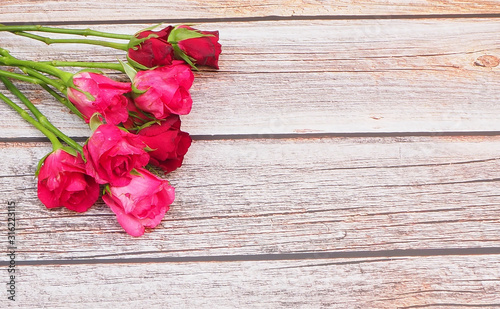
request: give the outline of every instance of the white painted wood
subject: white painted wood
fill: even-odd
[[[498,266],[500,259],[498,255],[486,256],[447,256],[400,258],[354,259],[324,259],[304,261],[274,261],[163,263],[105,264],[20,266],[17,302],[18,308],[94,308],[110,305],[126,308],[351,308],[459,308],[463,307],[482,308],[498,308],[499,280],[500,274]]]
[[[351,1],[347,0],[328,1],[314,0],[305,1],[293,0],[252,1],[248,0],[202,1],[197,0],[183,1],[175,0],[166,2],[141,0],[135,1],[128,0],[122,1],[113,0],[93,1],[55,1],[3,0],[0,5],[0,21],[5,22],[19,22],[36,23],[54,21],[97,21],[147,19],[165,20],[170,19],[184,19],[195,20],[200,19],[260,17],[271,17],[275,16],[294,17],[298,16],[349,15],[363,16],[370,15],[403,15],[414,14],[419,15],[448,14],[489,14],[500,13],[499,2],[495,0],[465,1],[456,0],[446,1],[440,0],[418,1],[391,0],[382,2],[370,0]]]
[[[500,24],[495,20],[458,19],[454,20],[393,20],[265,22],[202,24],[200,28],[220,31],[223,48],[220,64],[220,72],[198,72],[192,91],[194,106],[191,114],[182,118],[185,130],[196,135],[307,133],[400,132],[500,131],[500,88],[499,67],[478,66],[476,61],[485,55],[499,56],[499,38]],[[61,59],[70,60],[115,61],[125,53],[102,48],[77,45],[45,46],[41,43],[2,33],[2,44],[18,57],[39,60]],[[77,118],[61,112],[62,108],[52,99],[30,86],[29,95],[54,121],[72,136],[88,136],[88,131]],[[0,124],[3,137],[39,136],[0,104],[0,112],[12,117],[13,122]],[[94,26],[103,31],[133,33],[147,25]]]
[[[339,251],[447,248],[500,247],[498,232],[500,226],[498,193],[500,137],[426,137],[422,138],[349,138],[195,141],[187,155],[184,166],[167,177],[176,189],[176,200],[160,227],[136,240],[125,234],[108,208],[101,203],[82,216],[63,209],[48,211],[36,198],[36,183],[32,176],[37,160],[50,150],[47,144],[2,145],[0,193],[2,200],[16,201],[19,214],[18,246],[21,260],[71,259],[79,257],[108,258],[217,255]]]
[[[183,129],[206,139],[194,141],[182,168],[167,177],[177,189],[177,198],[161,226],[137,239],[125,234],[108,208],[102,202],[83,215],[60,209],[48,211],[36,198],[35,164],[50,150],[49,144],[25,142],[40,136],[1,104],[0,138],[11,142],[0,144],[0,195],[5,215],[7,202],[16,202],[17,222],[16,303],[9,303],[5,290],[0,302],[12,308],[194,308],[497,308],[500,306],[498,187],[500,142],[499,136],[472,136],[479,131],[500,131],[499,36],[498,19],[394,19],[298,20],[306,16],[330,15],[459,14],[500,14],[498,1],[396,1],[377,3],[370,1],[338,1],[332,4],[319,1],[231,2],[158,2],[101,0],[98,4],[85,1],[4,1],[0,4],[1,22],[113,21],[147,19],[201,19],[304,16],[291,21],[203,23],[200,28],[220,31],[223,47],[220,72],[199,72],[192,92],[195,104],[192,114],[183,118]],[[20,57],[37,60],[73,60],[114,61],[124,54],[102,48],[71,45],[47,46],[0,32],[0,44]],[[22,89],[62,129],[72,136],[85,137],[90,133],[85,125],[39,90],[26,84]],[[264,134],[303,133],[368,133],[381,137],[263,139]],[[98,30],[132,33],[148,25],[139,24],[93,25]],[[406,137],[408,132],[448,132],[463,131],[465,136]],[[7,252],[7,228],[0,229],[2,251]],[[4,269],[8,262],[5,255],[0,264]]]

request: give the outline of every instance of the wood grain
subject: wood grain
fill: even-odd
[[[195,308],[499,308],[500,282],[500,228],[498,182],[500,178],[500,71],[499,0],[355,1],[216,1],[57,1],[3,0],[0,4],[0,23],[61,23],[73,27],[91,27],[104,31],[133,33],[159,20],[200,22],[199,29],[220,30],[223,49],[219,73],[207,70],[197,73],[192,92],[195,105],[192,113],[183,118],[183,129],[196,136],[182,168],[167,177],[176,188],[176,200],[160,226],[137,239],[123,232],[111,211],[101,201],[84,215],[62,209],[48,210],[37,200],[34,172],[37,161],[51,150],[47,142],[29,142],[41,137],[1,103],[0,144],[0,215],[7,218],[6,203],[16,202],[16,303],[0,299],[8,308]],[[77,45],[48,46],[0,32],[0,45],[19,57],[36,60],[115,61],[124,54],[102,48]],[[83,140],[90,132],[83,123],[33,85],[21,87],[41,110],[68,134]],[[7,229],[0,225],[1,251],[7,250]],[[4,253],[0,266],[4,271],[9,261]],[[125,76],[108,72],[111,77],[122,80]]]
[[[499,255],[486,256],[462,256],[365,259],[331,259],[308,261],[276,261],[164,263],[60,265],[22,266],[19,276],[18,305],[22,308],[45,307],[50,308],[93,308],[108,304],[125,308],[292,308],[398,308],[402,309],[417,308],[497,308],[500,304],[498,300],[500,289]]]
[[[50,150],[47,144],[7,144],[2,146],[3,159],[0,166],[2,172],[0,192],[2,200],[16,201],[19,213],[18,244],[20,259],[25,260],[183,256],[207,256],[233,254],[254,254],[338,251],[451,248],[500,247],[498,207],[498,194],[500,137],[423,137],[419,138],[375,138],[265,139],[207,141],[195,141],[182,168],[167,177],[177,190],[176,200],[161,226],[140,238],[132,238],[124,233],[110,210],[101,203],[83,215],[61,209],[49,211],[36,199],[36,184],[32,176],[37,160]]]
[[[157,1],[153,2],[144,0],[132,1],[105,0],[97,2],[81,1],[51,1],[3,0],[0,6],[0,21],[6,22],[42,23],[47,22],[100,21],[113,21],[151,19],[160,20],[173,20],[186,19],[193,21],[204,19],[268,17],[337,16],[406,15],[465,14],[500,14],[499,2],[494,0],[473,1],[469,0],[455,0],[447,1],[439,0],[417,1],[392,0],[381,2],[371,0],[351,1],[345,0],[335,1],[305,0],[239,1],[232,0],[220,1],[202,1],[198,0],[182,1],[176,0],[165,2]]]
[[[223,48],[219,72],[206,71],[198,73],[192,91],[194,106],[191,114],[183,118],[185,131],[197,135],[311,133],[342,133],[365,132],[375,133],[406,132],[465,132],[500,131],[500,77],[500,68],[476,64],[483,56],[500,57],[499,23],[495,20],[402,20],[328,21],[258,22],[200,25],[204,29],[220,29]],[[9,34],[2,33],[2,45],[21,58],[44,60],[59,58],[66,60],[115,61],[117,57],[124,57],[123,53],[102,48],[77,45],[48,46]],[[88,136],[88,131],[82,123],[68,113],[53,100],[34,87],[28,87],[27,92],[55,122],[72,136]],[[0,124],[2,136],[6,138],[40,136],[21,121]],[[121,25],[96,27],[104,31],[133,33],[144,26]],[[16,115],[1,104],[0,111],[16,120]]]

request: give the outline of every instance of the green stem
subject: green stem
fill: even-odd
[[[0,77],[0,79],[4,84],[8,90],[16,96],[33,114],[38,120],[38,122],[48,129],[54,134],[73,148],[78,151],[82,153],[84,148],[77,143],[62,132],[50,122],[26,96],[14,85],[11,81],[4,77]]]
[[[0,81],[2,81],[8,90],[21,100],[28,108],[38,120],[40,120],[39,118],[44,115],[19,91],[19,90],[11,81],[4,77],[0,77]]]
[[[0,64],[3,64],[9,66],[25,67],[25,69],[32,69],[46,73],[54,76],[60,78],[66,87],[72,88],[82,93],[86,96],[88,100],[94,101],[95,99],[89,92],[81,90],[74,84],[73,79],[73,74],[70,73],[57,68],[47,63],[23,60],[20,60],[9,55],[8,56],[0,57]],[[52,84],[62,92],[66,91],[61,87],[63,86]],[[6,50],[0,48],[0,54]]]
[[[69,109],[75,114],[82,119],[84,119],[84,117],[82,113],[66,98],[60,95],[46,84],[42,84],[41,86],[55,98],[61,103]]]
[[[11,72],[0,70],[0,76],[2,76],[10,78],[28,82],[35,84],[39,84],[43,88],[59,101],[61,103],[69,109],[75,114],[82,119],[84,119],[82,114],[68,99],[64,97],[59,95],[58,93],[48,86],[49,85],[53,86],[64,94],[66,95],[66,87],[55,80],[49,78],[35,70],[23,67],[20,67],[23,71],[32,76],[28,76]]]
[[[46,84],[50,85],[54,87],[64,94],[66,94],[66,86],[61,83],[57,80],[52,79],[48,77],[33,69],[25,67],[20,67],[21,70],[25,73],[33,77],[38,79],[42,82]]]
[[[131,35],[119,34],[97,31],[89,29],[69,29],[61,28],[45,27],[38,25],[22,25],[8,26],[0,25],[0,31],[9,31],[13,32],[26,31],[35,31],[55,33],[72,34],[76,35],[89,36],[93,36],[111,38],[129,40],[134,36]]]
[[[0,93],[0,99],[2,100],[17,112],[19,113],[22,118],[31,124],[45,135],[52,143],[54,151],[63,147],[61,143],[55,134],[54,134],[40,123],[33,118],[24,110],[4,95],[4,94]]]
[[[0,76],[2,76],[19,80],[32,83],[35,84],[45,84],[41,80],[34,77],[11,72],[2,70],[0,70]]]
[[[6,56],[0,57],[0,63],[9,66],[26,67],[34,69],[39,71],[44,72],[59,78],[67,85],[72,81],[73,74],[59,69],[52,66],[46,63],[24,60],[20,60],[9,55],[10,56]]]
[[[78,67],[95,68],[99,68],[116,70],[121,72],[125,72],[123,68],[120,64],[116,63],[96,62],[80,62],[58,61],[47,61],[45,62],[41,62],[44,63],[49,64],[56,67]]]
[[[14,32],[14,34],[21,36],[27,37],[33,39],[44,42],[48,45],[58,43],[79,43],[84,44],[97,45],[127,51],[128,49],[128,44],[118,43],[105,41],[85,39],[54,39],[33,34],[22,32]]]
[[[1,48],[0,49],[0,55],[8,57],[11,56],[8,50]]]

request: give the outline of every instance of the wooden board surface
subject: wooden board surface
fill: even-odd
[[[191,114],[183,118],[185,130],[195,135],[321,133],[343,133],[364,132],[377,133],[400,132],[460,132],[500,131],[500,71],[500,67],[478,66],[478,59],[485,54],[500,58],[500,24],[495,20],[390,20],[290,22],[255,22],[200,25],[204,29],[220,29],[223,47],[220,72],[198,72],[192,91],[194,106]],[[61,58],[65,60],[116,61],[117,56],[124,59],[124,53],[104,48],[81,45],[47,45],[4,33],[3,45],[20,58],[42,60]],[[53,121],[73,136],[88,136],[88,131],[82,123],[64,111],[53,99],[32,87],[31,94],[49,115],[59,115]],[[3,137],[41,136],[23,122],[0,123]],[[148,25],[96,27],[103,31],[132,33]],[[15,119],[16,115],[1,104],[0,111]]]
[[[88,21],[128,21],[146,19],[161,20],[187,20],[194,21],[202,19],[220,19],[266,17],[272,18],[281,17],[299,18],[303,16],[339,16],[408,15],[465,14],[500,14],[500,2],[496,0],[482,0],[478,1],[466,0],[455,0],[445,1],[441,0],[411,1],[399,0],[379,1],[367,0],[355,1],[343,0],[337,1],[305,0],[241,1],[232,0],[220,1],[202,1],[198,0],[182,1],[176,0],[167,2],[142,0],[136,1],[129,1],[105,0],[97,2],[81,1],[41,1],[17,0],[3,0],[0,6],[0,18],[1,22],[28,23]]]
[[[485,256],[449,256],[365,259],[331,259],[276,261],[195,262],[116,264],[55,265],[25,266],[19,276],[23,283],[18,290],[19,306],[26,308],[40,307],[53,308],[96,308],[107,304],[127,308],[327,308],[398,308],[402,309],[419,308],[497,308],[500,304],[498,299],[500,274],[498,266],[500,255]]]
[[[167,176],[178,192],[175,203],[159,227],[138,239],[126,235],[109,209],[101,202],[84,215],[61,209],[48,211],[36,198],[36,181],[32,176],[38,160],[50,150],[49,144],[2,104],[0,111],[5,120],[0,123],[0,179],[1,215],[7,219],[6,204],[15,201],[17,217],[16,242],[16,302],[7,301],[7,292],[0,293],[0,307],[17,308],[145,308],[500,308],[500,278],[500,228],[498,182],[500,178],[500,75],[499,1],[281,1],[267,2],[231,1],[215,2],[185,1],[15,1],[7,0],[0,3],[0,23],[62,23],[70,27],[90,27],[104,31],[131,33],[160,20],[198,22],[201,29],[220,30],[223,49],[220,72],[205,71],[197,73],[192,92],[195,103],[192,114],[183,117],[183,128],[196,138],[181,169]],[[102,48],[77,45],[48,46],[0,32],[0,45],[19,57],[36,60],[70,60],[115,61],[124,54]],[[23,90],[64,131],[82,141],[90,134],[86,126],[38,89],[24,85]],[[8,251],[7,228],[0,228],[1,250]],[[6,270],[10,259],[3,253],[0,269]],[[112,78],[123,79],[123,75],[109,73]],[[0,282],[9,280],[6,271]]]
[[[3,145],[2,181],[1,194],[16,202],[19,212],[18,247],[23,260],[91,258],[117,258],[279,253],[453,248],[500,247],[497,182],[500,177],[500,137],[458,137],[452,138],[370,138],[270,139],[195,141],[182,168],[167,177],[177,190],[177,199],[160,227],[140,238],[133,239],[124,233],[110,210],[101,203],[82,216],[65,210],[46,210],[36,198],[36,183],[31,176],[37,160],[50,150],[47,144]],[[11,165],[15,158],[24,158],[15,165]]]

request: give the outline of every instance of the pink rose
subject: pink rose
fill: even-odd
[[[48,208],[54,208],[63,206],[71,210],[79,212],[85,212],[96,202],[99,196],[99,186],[94,179],[86,173],[84,161],[79,153],[76,157],[60,149],[51,153],[45,160],[38,174],[38,197],[43,204]]]
[[[74,75],[73,82],[78,88],[89,93],[94,97],[94,101],[88,99],[84,93],[72,88],[68,88],[68,98],[83,115],[87,124],[94,113],[100,113],[104,118],[108,124],[116,125],[127,120],[128,116],[127,105],[130,99],[123,94],[131,92],[131,84],[114,81],[102,75],[89,72],[83,72]]]
[[[134,175],[128,185],[120,187],[110,186],[110,192],[102,196],[104,201],[116,215],[118,222],[125,230],[129,234],[133,236],[140,236],[144,234],[145,227],[154,228],[159,224],[168,210],[170,205],[175,199],[174,188],[165,180],[161,179],[144,169],[138,167],[137,171],[142,175]]]
[[[167,173],[168,173],[176,169],[182,165],[183,159],[190,145],[192,140],[188,133],[181,131],[180,130],[181,121],[178,115],[171,115],[162,121],[161,125],[155,124],[139,131],[138,135],[145,144],[155,150],[148,153],[150,155],[150,159],[149,163],[161,168]]]
[[[212,67],[218,69],[218,62],[219,56],[221,52],[221,44],[218,42],[219,38],[219,31],[200,31],[195,29],[188,26],[183,25],[178,28],[184,28],[196,31],[203,34],[208,35],[203,37],[187,39],[183,40],[177,42],[177,44],[182,51],[184,51],[186,55],[194,59],[196,65],[204,65]]]
[[[122,130],[115,126],[107,124],[104,124],[99,126],[89,139],[87,144],[84,147],[84,155],[87,160],[86,167],[87,173],[95,178],[98,183],[102,184],[109,183],[114,186],[123,186],[128,185],[133,177],[130,173],[135,168],[140,168],[145,166],[149,160],[149,156],[144,149],[145,147],[144,143],[135,135]]]
[[[188,91],[194,81],[194,76],[189,66],[181,63],[183,61],[176,61],[170,66],[159,67],[153,70],[139,71],[134,79],[134,84],[137,89],[145,92],[134,99],[138,108],[144,111],[151,113],[158,119],[163,119],[172,114],[183,115],[188,114],[191,110],[192,104],[192,100]]]

